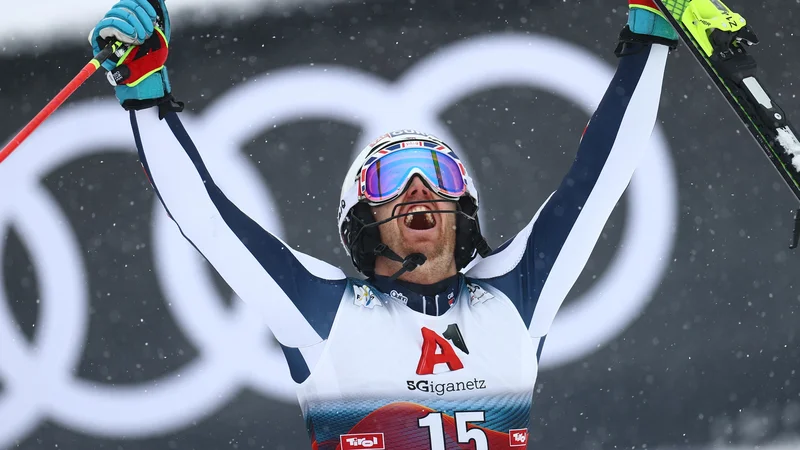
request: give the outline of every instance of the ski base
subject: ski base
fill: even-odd
[[[749,47],[758,43],[758,38],[743,17],[733,12],[719,0],[654,0],[676,30],[680,38],[720,91],[796,197],[800,202],[800,141],[796,130],[769,91],[759,79],[756,60],[746,51]],[[793,249],[800,239],[800,209],[795,216],[795,228],[791,243]]]

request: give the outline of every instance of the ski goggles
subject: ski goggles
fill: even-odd
[[[464,195],[467,189],[465,178],[466,171],[461,163],[453,156],[447,153],[448,149],[440,144],[422,141],[410,141],[393,145],[385,149],[380,150],[364,164],[361,170],[359,196],[374,206],[392,201],[402,193],[413,176],[418,174],[425,181],[429,188],[441,196],[455,200]]]

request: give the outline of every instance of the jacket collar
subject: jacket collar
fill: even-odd
[[[463,278],[461,273],[429,285],[417,284],[399,280],[392,280],[388,277],[376,275],[368,281],[379,291],[404,303],[413,310],[427,315],[438,316],[448,311],[455,303]]]

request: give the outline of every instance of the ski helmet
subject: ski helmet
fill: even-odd
[[[376,257],[379,248],[386,247],[381,243],[378,227],[370,224],[376,224],[370,207],[377,203],[369,200],[366,191],[365,178],[368,167],[376,158],[401,148],[410,147],[426,147],[449,156],[458,166],[463,184],[460,197],[445,196],[457,203],[455,261],[458,270],[464,268],[479,254],[486,256],[491,250],[481,234],[477,213],[479,204],[477,191],[473,182],[463,165],[450,147],[435,136],[415,130],[399,130],[382,135],[364,147],[348,170],[342,187],[338,213],[338,223],[341,241],[357,270],[368,277],[373,276]],[[394,199],[408,186],[409,176],[399,191],[386,202]]]

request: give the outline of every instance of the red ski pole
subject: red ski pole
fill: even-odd
[[[0,151],[0,164],[38,127],[78,89],[89,77],[97,71],[100,66],[113,52],[116,42],[111,42],[74,77],[43,109]]]

